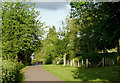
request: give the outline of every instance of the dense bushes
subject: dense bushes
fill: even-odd
[[[25,66],[20,62],[18,63],[12,62],[9,60],[4,60],[1,62],[5,64],[2,65],[2,78],[1,82],[4,83],[13,82],[17,82],[18,83],[19,82],[21,78],[20,77],[20,69],[21,69]]]

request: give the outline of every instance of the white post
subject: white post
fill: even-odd
[[[62,66],[66,66],[66,52],[64,55],[64,65]]]
[[[82,67],[83,65],[83,58],[82,60]]]
[[[75,66],[75,60],[73,58],[73,66]]]
[[[59,64],[59,60],[57,60],[57,64]]]
[[[72,67],[73,64],[72,60],[70,60],[70,64]]]

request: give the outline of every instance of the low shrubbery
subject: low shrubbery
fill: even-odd
[[[2,83],[15,82],[17,83],[20,82],[21,78],[20,76],[20,74],[21,76],[20,71],[24,66],[21,62],[17,63],[13,62],[9,60],[3,60],[2,63],[3,63],[2,68],[2,80],[1,81]]]

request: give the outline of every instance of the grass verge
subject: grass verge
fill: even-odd
[[[77,67],[65,66],[65,67],[61,65],[44,65],[43,68],[56,76],[61,79],[65,81],[81,81],[86,82],[90,81],[105,82],[115,83],[119,83],[119,79],[118,77],[120,76],[119,73],[120,66],[112,66],[101,68],[91,68],[85,69],[87,68]]]

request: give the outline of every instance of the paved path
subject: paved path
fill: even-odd
[[[44,70],[42,65],[33,65],[35,66],[31,66],[26,69],[25,76],[25,81],[63,81],[61,80],[54,75],[45,70]]]

